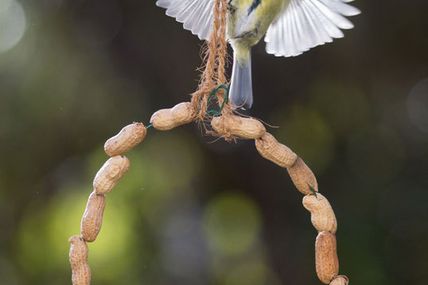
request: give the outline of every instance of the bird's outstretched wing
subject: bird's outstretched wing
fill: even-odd
[[[202,40],[208,40],[212,29],[213,19],[213,12],[214,0],[158,0],[155,5],[166,9],[166,14],[175,18],[179,22],[183,23],[185,29],[190,30],[193,34],[198,36]]]
[[[268,30],[265,39],[266,43],[266,51],[270,54],[287,57],[299,55],[313,47],[327,43],[332,42],[334,38],[342,38],[344,35],[341,29],[351,29],[354,25],[344,16],[353,16],[359,14],[360,10],[346,3],[352,2],[354,0],[290,0],[290,2],[284,9],[279,16],[271,25]]]

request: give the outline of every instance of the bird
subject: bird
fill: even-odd
[[[277,57],[295,57],[317,46],[332,42],[335,39],[344,37],[343,30],[353,29],[354,25],[347,17],[358,15],[361,11],[348,3],[354,0],[228,0],[227,5],[226,37],[233,50],[233,63],[229,94],[229,100],[235,108],[250,109],[253,104],[252,73],[251,68],[251,49],[264,37],[266,44],[266,52]],[[173,17],[200,39],[208,41],[213,28],[214,17],[213,12],[215,0],[157,0],[156,5],[166,10],[166,15]]]

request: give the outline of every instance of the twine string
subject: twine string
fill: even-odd
[[[204,70],[201,75],[200,83],[197,90],[192,95],[192,103],[196,112],[196,118],[202,123],[208,115],[208,118],[212,112],[208,109],[209,101],[214,98],[215,98],[220,108],[222,114],[232,113],[228,111],[230,109],[227,98],[226,89],[222,88],[217,90],[214,95],[211,95],[218,85],[226,84],[227,79],[225,74],[227,53],[226,26],[227,0],[214,0],[213,25],[212,31],[209,39],[206,44],[206,50],[203,57],[204,61]]]

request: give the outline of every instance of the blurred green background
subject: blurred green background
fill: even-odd
[[[154,5],[154,0],[0,0],[0,284],[70,284],[67,237],[77,233],[94,174],[104,162],[103,142],[133,120],[148,123],[152,112],[189,99],[197,84],[201,42]],[[355,3],[364,13],[353,19],[356,29],[346,32],[345,38],[312,50],[296,58],[281,59],[266,55],[262,43],[253,52],[255,104],[251,114],[279,127],[268,130],[299,154],[317,174],[321,190],[331,201],[339,220],[338,245],[342,274],[349,275],[353,284],[428,284],[428,64],[427,1],[360,0]],[[145,142],[129,154],[132,165],[130,171],[108,198],[104,224],[98,240],[90,246],[90,262],[93,272],[93,284],[277,285],[284,284],[318,284],[314,268],[314,242],[316,232],[311,225],[309,214],[301,205],[301,194],[295,190],[286,172],[260,157],[252,142],[225,143],[203,135],[196,124],[165,133],[150,130]]]

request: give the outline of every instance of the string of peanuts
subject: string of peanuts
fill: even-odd
[[[333,210],[327,198],[318,192],[318,184],[314,174],[301,158],[285,145],[278,142],[272,134],[268,133],[261,122],[253,118],[246,118],[235,115],[213,117],[211,124],[213,129],[219,136],[255,140],[255,146],[260,155],[281,167],[286,168],[295,186],[304,196],[303,205],[311,214],[311,222],[318,232],[315,244],[315,254],[316,272],[321,282],[325,284],[336,285],[346,285],[349,281],[346,276],[339,275],[339,264],[336,247],[336,241],[337,221]],[[142,123],[134,123],[125,127],[116,135],[108,140],[104,146],[106,154],[110,157],[96,174],[93,183],[93,191],[90,195],[81,222],[80,235],[72,236],[69,241],[71,245],[69,256],[72,272],[72,281],[74,285],[90,285],[91,274],[88,262],[88,250],[87,243],[95,241],[101,229],[105,204],[106,194],[112,191],[115,186],[130,167],[130,161],[123,155],[143,141],[147,134],[147,127]],[[190,102],[183,102],[170,109],[162,109],[152,115],[150,122],[154,128],[160,131],[167,131],[194,121],[196,112]]]
[[[318,185],[315,175],[302,159],[289,148],[277,141],[273,135],[267,132],[265,127],[259,120],[249,117],[242,117],[234,114],[232,108],[227,104],[227,96],[224,89],[215,94],[221,108],[219,113],[212,117],[207,111],[209,98],[216,85],[224,85],[226,80],[225,73],[226,44],[225,33],[227,0],[215,0],[214,11],[214,27],[205,57],[206,64],[198,90],[194,93],[191,102],[183,102],[169,109],[163,109],[154,113],[150,120],[150,125],[146,126],[142,123],[134,123],[125,127],[115,136],[107,140],[104,146],[105,153],[110,157],[98,171],[93,181],[93,191],[89,196],[80,227],[80,235],[72,236],[69,240],[70,244],[69,259],[72,271],[72,285],[89,285],[91,281],[91,272],[88,262],[88,248],[87,243],[95,241],[101,229],[106,201],[106,194],[110,193],[130,167],[130,160],[124,155],[143,141],[150,126],[159,131],[167,131],[192,122],[205,120],[208,113],[213,133],[229,141],[236,139],[246,139],[255,140],[255,146],[261,156],[287,170],[295,186],[303,195],[303,205],[311,214],[311,221],[318,233],[315,244],[315,255],[316,273],[322,283],[333,285],[347,285],[350,281],[345,275],[339,275],[339,265],[336,242],[337,221],[333,210],[327,198],[318,192]]]

